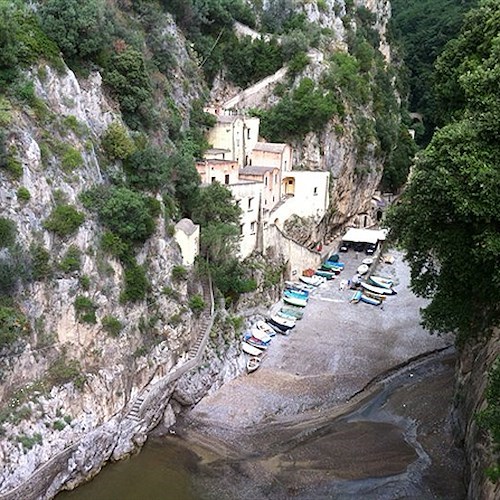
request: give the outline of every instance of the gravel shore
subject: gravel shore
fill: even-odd
[[[276,335],[259,370],[249,375],[242,376],[225,385],[215,393],[203,399],[188,415],[189,421],[220,435],[238,434],[242,430],[261,423],[290,418],[299,418],[310,410],[319,411],[346,404],[356,394],[363,390],[372,380],[425,353],[440,349],[452,344],[452,337],[431,335],[420,326],[420,308],[426,304],[409,290],[409,271],[399,252],[390,252],[396,258],[393,264],[379,264],[373,274],[393,277],[398,284],[395,288],[399,294],[386,298],[383,308],[363,303],[353,304],[349,302],[354,291],[346,289],[341,291],[340,280],[352,277],[365,255],[351,252],[340,255],[346,266],[342,274],[313,291],[303,317],[288,336]]]

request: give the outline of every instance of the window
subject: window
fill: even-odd
[[[244,231],[244,224],[241,224],[240,227],[240,235],[242,235]]]
[[[314,187],[313,195],[316,196],[318,195],[318,188],[316,187]]]
[[[277,181],[277,174],[275,174],[274,177],[274,182],[276,185]]]
[[[251,234],[255,234],[255,230],[256,224],[255,222],[251,222],[250,227]]]
[[[225,177],[225,184],[228,185],[229,183],[230,178],[229,174],[226,174]]]
[[[247,128],[247,139],[250,139],[251,137],[251,133],[250,128]]]
[[[211,183],[214,183],[216,181],[216,177],[214,175],[211,179]]]
[[[284,163],[284,170],[288,169],[287,168],[287,160],[285,160]]]
[[[249,198],[248,201],[248,211],[251,211],[252,209],[252,204],[253,198]]]
[[[288,180],[288,184],[291,185],[293,184],[293,179],[289,179],[291,180]]]
[[[268,178],[266,175],[264,178],[264,183],[266,187],[268,184]]]

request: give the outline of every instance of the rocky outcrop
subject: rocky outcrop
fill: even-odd
[[[467,494],[469,499],[480,500],[492,500],[500,497],[500,481],[495,483],[489,480],[485,472],[488,468],[494,466],[498,457],[490,438],[485,430],[479,427],[476,418],[477,413],[484,409],[487,405],[485,393],[488,383],[488,373],[500,354],[500,339],[498,330],[496,330],[491,338],[475,344],[466,346],[462,351],[457,369],[457,381],[454,416],[457,427],[458,438],[462,441],[466,453],[467,467],[466,471],[468,488]]]

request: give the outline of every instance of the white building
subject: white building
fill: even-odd
[[[318,221],[323,217],[327,210],[329,205],[329,185],[330,173],[321,171],[290,171],[283,175],[283,189],[286,201],[272,211],[269,217],[271,223],[275,224],[282,230],[285,222],[288,218],[294,215],[302,217],[313,217]]]
[[[249,256],[254,250],[259,249],[260,226],[262,215],[262,200],[263,182],[245,181],[243,180],[236,184],[228,185],[237,204],[242,209],[242,214],[240,220],[240,235],[238,256],[242,260]]]
[[[200,225],[193,223],[189,218],[182,218],[175,226],[174,238],[181,249],[181,253],[184,266],[192,266],[199,253]]]

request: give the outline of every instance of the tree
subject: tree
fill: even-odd
[[[147,197],[126,188],[115,188],[109,197],[99,211],[99,216],[104,225],[125,242],[143,242],[152,235],[155,229],[155,223],[149,202]]]
[[[418,294],[433,299],[423,312],[423,323],[433,331],[455,331],[459,343],[488,332],[500,323],[500,171],[500,150],[498,116],[500,96],[500,72],[499,57],[500,6],[497,1],[487,0],[469,16],[457,41],[448,45],[440,61],[455,60],[458,55],[457,46],[462,47],[462,63],[458,68],[449,66],[446,71],[438,70],[439,85],[446,86],[451,76],[463,97],[461,109],[456,102],[447,109],[461,119],[445,126],[435,134],[430,144],[417,163],[408,187],[388,221],[395,236],[405,247],[411,270],[413,288]]]
[[[96,56],[110,41],[110,28],[105,15],[106,6],[103,0],[88,0],[84,2],[77,0],[48,0],[40,6],[40,14],[44,31],[57,43],[64,54],[71,59],[78,57],[83,59]]]
[[[171,169],[168,156],[164,152],[153,146],[149,145],[142,149],[137,150],[128,156],[124,163],[124,165],[128,180],[133,187],[154,192],[165,190],[171,183]]]

